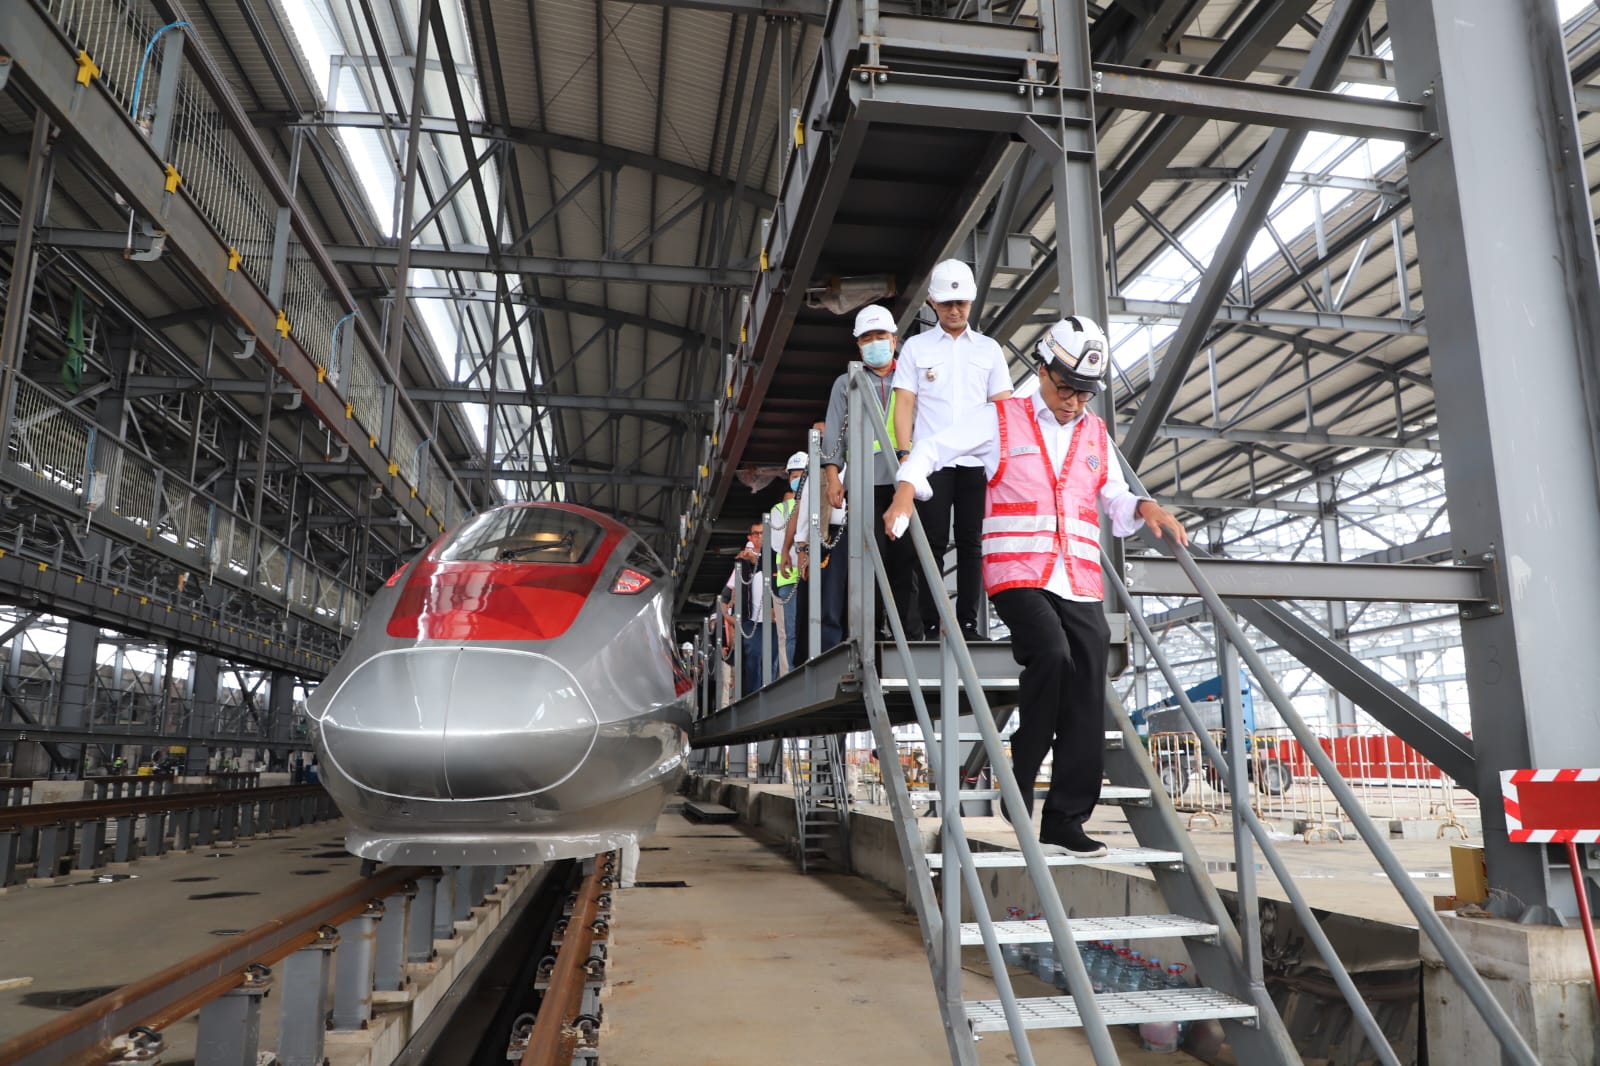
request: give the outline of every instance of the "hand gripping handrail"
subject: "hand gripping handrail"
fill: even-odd
[[[1538,1060],[1459,945],[1412,880],[1333,761],[1314,736],[1222,600],[1204,576],[1190,551],[1166,537],[1154,541],[1159,550],[1172,556],[1188,576],[1224,637],[1235,647],[1342,807],[1438,952],[1445,965],[1501,1045],[1506,1061],[1524,1066],[1537,1066]],[[1143,487],[1119,450],[1118,455],[1133,491],[1144,494]]]

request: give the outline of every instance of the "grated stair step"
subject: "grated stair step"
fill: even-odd
[[[1100,802],[1109,804],[1128,803],[1148,805],[1151,795],[1150,789],[1124,786],[1104,785],[1101,790]],[[999,800],[1002,792],[998,789],[962,789],[959,793],[961,801]],[[910,795],[913,802],[938,802],[941,797],[939,790],[911,790]],[[1048,788],[1035,788],[1035,795],[1043,794]]]
[[[1173,914],[1140,916],[1077,917],[1070,920],[1074,942],[1101,940],[1133,940],[1190,937],[1214,937],[1218,931],[1217,925]],[[993,922],[997,943],[1044,943],[1052,940],[1047,923],[1041,920],[997,921]],[[963,946],[982,945],[983,941],[979,923],[968,922],[961,925],[961,942]]]
[[[1152,865],[1183,862],[1182,852],[1135,847],[1131,848],[1110,848],[1105,856],[1089,858],[1072,855],[1051,855],[1046,857],[1047,866],[1100,865]],[[973,863],[976,868],[1020,868],[1026,866],[1026,857],[1017,851],[999,851],[995,852],[974,852]],[[930,868],[942,869],[944,857],[940,852],[927,855]]]
[[[1256,1008],[1215,989],[1195,987],[1141,992],[1096,995],[1096,1001],[1108,1025],[1213,1019],[1246,1019],[1258,1016]],[[1071,996],[1018,999],[1018,1006],[1024,1029],[1073,1028],[1082,1026],[1077,1004]],[[973,1033],[1003,1032],[1009,1029],[999,1000],[967,1001],[964,1006]]]

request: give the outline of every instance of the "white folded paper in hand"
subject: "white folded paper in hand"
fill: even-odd
[[[909,526],[909,516],[905,515],[900,515],[894,522],[891,530],[891,534],[894,539],[898,539],[904,535]]]

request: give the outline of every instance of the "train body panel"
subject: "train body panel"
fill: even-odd
[[[671,591],[664,568],[637,536],[596,512],[564,504],[517,504],[482,513],[430,547],[374,596],[349,650],[310,700],[325,783],[350,823],[346,846],[361,857],[390,862],[505,865],[595,854],[647,836],[684,773],[691,696],[671,639]]]

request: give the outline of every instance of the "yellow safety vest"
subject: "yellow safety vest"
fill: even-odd
[[[801,576],[797,566],[789,571],[789,576],[785,577],[783,561],[779,557],[782,547],[780,527],[774,525],[772,550],[774,562],[774,586],[780,588],[796,584]],[[781,502],[773,511],[782,511],[784,526],[791,516],[797,503],[797,498]]]
[[[894,414],[897,401],[897,397],[892,390],[885,418],[889,433],[889,441],[892,449],[897,450],[898,446],[895,436]],[[875,454],[881,451],[881,442],[875,439],[873,449]]]

